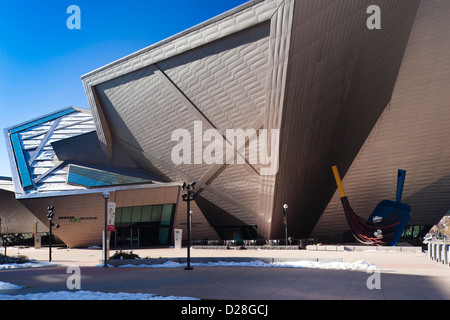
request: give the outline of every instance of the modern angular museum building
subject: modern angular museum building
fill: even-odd
[[[366,220],[380,201],[395,198],[398,168],[407,171],[402,200],[412,208],[405,236],[416,236],[440,220],[450,208],[450,2],[431,0],[254,0],[182,32],[82,76],[90,110],[68,107],[5,129],[15,191],[2,191],[8,203],[17,201],[17,215],[8,214],[3,203],[0,213],[4,221],[16,219],[17,228],[32,228],[29,221],[36,220],[46,229],[48,206],[54,206],[55,220],[60,226],[54,233],[70,247],[101,244],[105,208],[104,191],[111,193],[108,201],[116,204],[115,229],[110,240],[117,246],[152,246],[173,244],[173,228],[186,229],[186,202],[182,201],[182,184],[196,181],[192,203],[192,239],[285,239],[284,203],[288,205],[286,213],[288,235],[296,239],[314,238],[323,241],[347,241],[348,226],[340,201],[331,167],[338,166],[346,193],[355,211]]]

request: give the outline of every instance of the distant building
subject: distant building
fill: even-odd
[[[312,237],[326,241],[345,241],[348,230],[331,170],[332,165],[338,165],[346,192],[354,210],[366,219],[380,200],[395,198],[397,169],[407,170],[402,201],[409,204],[412,210],[409,231],[425,232],[449,210],[450,170],[450,91],[448,87],[450,80],[450,1],[389,0],[332,1],[328,0],[268,0],[249,2],[160,42],[82,76],[91,111],[70,107],[5,130],[17,199],[43,223],[46,219],[46,207],[55,205],[55,218],[62,227],[55,232],[69,247],[101,244],[104,209],[103,191],[108,190],[117,207],[116,228],[111,240],[118,245],[165,245],[171,243],[173,228],[185,228],[186,208],[180,187],[183,182],[196,181],[196,197],[193,205],[194,239],[284,239],[283,204],[288,204],[288,233],[297,240]],[[226,136],[227,129],[235,132],[246,144],[234,150],[232,160],[217,155],[229,146],[236,147]],[[367,27],[371,14],[367,10],[373,4],[381,9],[380,29]],[[253,148],[274,152],[270,162],[252,159]],[[214,140],[223,148],[211,150],[213,138],[203,134],[212,129]],[[214,156],[215,163],[205,162],[205,155]],[[190,140],[180,148],[180,144],[187,136]],[[264,135],[273,133],[267,142]]]

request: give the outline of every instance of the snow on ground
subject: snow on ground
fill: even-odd
[[[9,290],[22,289],[23,287],[21,286],[9,283],[0,281],[0,290]]]
[[[53,263],[49,262],[27,262],[25,263],[10,263],[0,264],[0,270],[13,269],[36,268],[43,267],[57,266],[58,264]]]
[[[345,262],[332,262],[328,263],[309,261],[295,261],[281,262],[267,263],[255,260],[256,261],[244,262],[225,262],[221,261],[217,262],[199,263],[191,263],[190,266],[205,267],[264,267],[287,268],[303,268],[326,269],[349,270],[358,270],[379,269],[379,267],[371,263],[363,261],[358,261],[353,263]],[[122,265],[119,267],[139,267],[162,268],[172,268],[185,267],[186,263],[180,263],[168,261],[162,264],[158,264],[148,265],[144,264],[136,265],[130,264]]]
[[[109,293],[89,291],[57,291],[59,292],[37,293],[32,293],[21,295],[10,295],[0,294],[0,300],[199,300],[195,298],[171,296],[160,296],[152,294],[136,293],[126,293],[122,292],[118,293]]]
[[[378,266],[366,261],[357,261],[352,263],[348,262],[327,262],[329,263],[310,261],[291,261],[267,263],[257,260],[253,261],[247,262],[232,262],[234,261],[226,262],[222,261],[203,263],[191,263],[192,266],[203,267],[263,267],[286,268],[303,268],[326,269],[349,270],[358,270],[379,269]],[[20,263],[0,264],[0,270],[10,269],[33,268],[43,267],[58,266],[56,263],[42,262],[30,262],[26,263]],[[139,267],[162,268],[174,268],[185,267],[187,263],[180,263],[169,261],[162,264],[129,264],[119,266],[121,267]],[[103,267],[103,263],[102,265],[97,265],[97,267]],[[109,265],[111,267],[115,266]]]

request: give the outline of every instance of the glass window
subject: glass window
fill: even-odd
[[[11,139],[19,171],[21,180],[22,182],[23,188],[28,188],[33,186],[33,185],[28,169],[27,161],[26,161],[24,153],[22,149],[20,140],[18,134],[12,134]]]
[[[129,246],[131,243],[131,229],[129,228],[119,228],[118,230],[117,228],[116,239],[116,245],[121,246]]]
[[[162,226],[166,226],[170,225],[172,213],[172,204],[167,204],[163,206],[161,220],[161,224]]]
[[[122,208],[122,215],[121,222],[122,226],[127,226],[129,225],[131,221],[132,207],[124,207],[126,208]]]
[[[138,246],[139,244],[139,229],[137,228],[132,228],[131,231],[131,245],[134,246]]]
[[[141,221],[144,222],[151,222],[151,220],[152,206],[144,206],[142,209],[142,217]]]
[[[116,208],[115,221],[115,226],[119,226],[121,225],[122,209],[123,208]]]
[[[413,229],[412,237],[414,238],[418,237],[419,232],[420,230],[420,226],[414,226]]]
[[[169,228],[167,227],[161,227],[159,233],[159,244],[164,245],[166,245],[168,242]]]
[[[165,204],[163,205],[153,205],[129,207],[124,207],[116,208],[116,218],[115,223],[117,227],[116,238],[116,246],[123,245],[141,246],[144,245],[166,245],[170,243],[171,226],[174,204]]]
[[[131,223],[136,223],[141,222],[142,207],[140,206],[135,206],[137,207],[132,207],[132,212]]]
[[[153,222],[157,222],[161,221],[162,210],[163,206],[161,205],[155,205],[157,206],[153,206],[152,212],[152,216],[151,221]]]

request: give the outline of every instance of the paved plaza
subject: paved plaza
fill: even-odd
[[[340,261],[351,263],[362,261],[379,266],[378,270],[345,270],[310,268],[270,268],[238,266],[194,266],[193,270],[186,270],[182,267],[172,268],[120,267],[99,267],[102,254],[101,249],[82,249],[52,248],[53,263],[57,266],[10,270],[0,270],[0,281],[11,283],[25,287],[17,290],[0,290],[0,294],[10,295],[57,291],[67,291],[68,267],[74,265],[79,266],[81,271],[81,290],[108,292],[122,292],[149,293],[167,296],[181,296],[202,299],[237,300],[373,300],[450,300],[450,267],[430,260],[425,252],[401,251],[381,251],[369,250],[347,251],[279,250],[221,250],[191,249],[192,262],[199,258],[220,260],[219,258],[239,261],[243,258],[268,258],[290,260]],[[131,249],[142,258],[186,258],[186,249]],[[41,262],[48,261],[48,248],[8,248],[8,255],[23,255]]]

